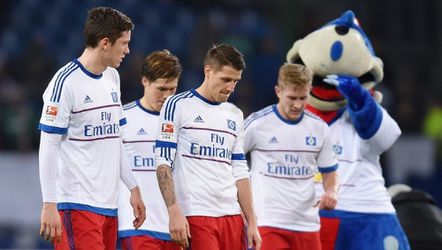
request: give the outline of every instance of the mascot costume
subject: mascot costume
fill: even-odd
[[[321,239],[324,250],[335,249],[368,249],[409,249],[409,244],[397,217],[389,195],[386,190],[379,159],[380,154],[389,149],[402,132],[397,124],[387,112],[379,105],[382,95],[372,88],[383,79],[383,64],[380,58],[376,57],[370,42],[358,23],[352,11],[347,11],[340,17],[308,35],[303,39],[296,41],[287,54],[287,62],[303,64],[311,70],[315,75],[307,109],[320,117],[329,124],[334,144],[333,148],[339,161],[338,174],[339,181],[338,202],[336,210],[321,210]]]

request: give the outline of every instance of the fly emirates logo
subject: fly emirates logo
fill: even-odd
[[[299,156],[294,155],[290,154],[284,154],[284,164],[278,163],[267,163],[267,167],[265,175],[269,176],[289,178],[307,178],[313,176],[314,171],[311,167],[307,166],[301,166],[298,164],[299,160]]]
[[[84,136],[89,137],[101,136],[112,135],[118,135],[119,133],[119,123],[117,122],[118,123],[113,122],[112,117],[112,113],[110,112],[101,112],[100,115],[101,124],[97,125],[93,125],[89,124],[84,125]]]
[[[211,133],[210,135],[210,139],[211,145],[204,145],[199,143],[193,142],[191,142],[190,147],[190,153],[193,155],[197,156],[214,157],[226,159],[231,160],[232,156],[232,150],[229,149],[224,136],[218,135],[220,134]]]

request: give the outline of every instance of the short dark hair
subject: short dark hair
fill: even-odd
[[[204,61],[204,65],[209,65],[216,70],[220,69],[224,66],[230,66],[237,70],[244,70],[246,67],[243,54],[234,47],[230,45],[224,44],[217,45],[213,45],[208,51],[205,57]]]
[[[97,7],[88,11],[88,16],[86,20],[84,28],[84,32],[85,46],[94,48],[98,45],[99,41],[104,38],[108,38],[112,44],[120,37],[124,31],[129,31],[133,29],[134,25],[129,17],[119,11],[109,7]]]
[[[154,81],[160,78],[165,78],[169,80],[172,80],[180,77],[182,71],[179,59],[168,50],[165,49],[160,51],[155,51],[146,56],[143,63],[142,68],[142,73],[141,71],[142,76],[147,78],[150,81]]]

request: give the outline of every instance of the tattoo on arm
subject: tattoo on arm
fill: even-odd
[[[172,175],[171,170],[168,166],[162,165],[157,168],[156,174],[157,172],[157,178],[159,186],[160,189],[164,200],[167,207],[171,206],[171,205],[175,204],[176,200],[175,192],[174,188],[174,184]]]

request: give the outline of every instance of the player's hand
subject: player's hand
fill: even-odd
[[[337,192],[333,190],[334,191],[327,191],[322,195],[320,200],[319,203],[319,209],[322,209],[331,210],[335,208],[337,203]]]
[[[172,240],[179,245],[185,248],[189,247],[189,239],[191,238],[189,225],[187,219],[181,212],[181,211],[179,207],[176,203],[168,207],[169,217],[169,229],[171,236]]]
[[[262,241],[261,237],[259,233],[258,226],[257,228],[256,224],[252,224],[250,223],[247,228],[248,244],[248,249],[250,249],[252,248],[256,250],[260,250]]]
[[[61,240],[62,228],[60,216],[58,212],[56,203],[43,203],[41,214],[41,219],[40,236],[44,239],[52,243],[59,243]]]
[[[131,193],[130,202],[132,206],[135,219],[134,218],[133,225],[136,230],[137,229],[142,225],[146,218],[146,208],[144,203],[142,199],[141,193],[139,187],[136,187],[131,190]]]

